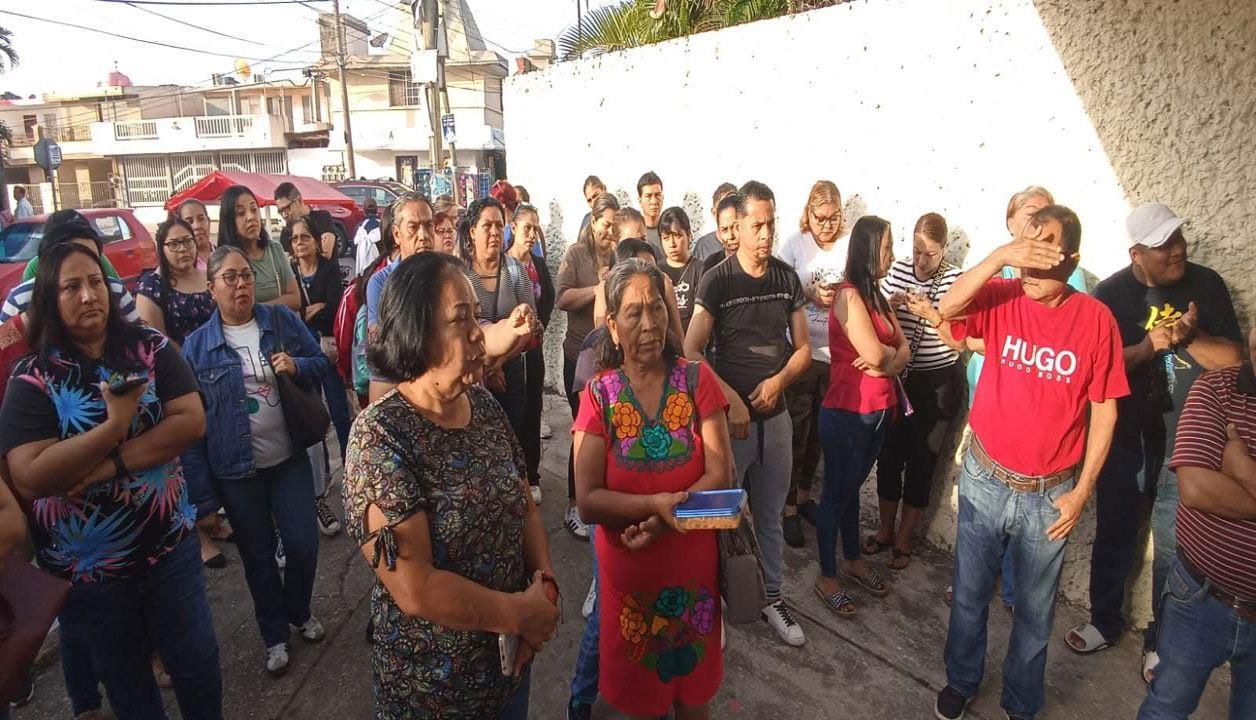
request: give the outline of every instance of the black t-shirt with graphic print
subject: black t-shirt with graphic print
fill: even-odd
[[[678,268],[672,266],[665,260],[661,260],[657,266],[672,280],[677,306],[683,330],[687,332],[694,309],[694,300],[703,271],[702,263],[695,258],[691,258],[684,266]]]
[[[1187,312],[1191,302],[1196,303],[1199,329],[1211,336],[1242,343],[1242,336],[1230,294],[1221,276],[1209,268],[1188,262],[1183,278],[1171,287],[1148,287],[1136,279],[1131,264],[1095,286],[1093,296],[1108,306],[1115,317],[1125,346],[1137,345],[1144,340],[1149,329],[1166,317],[1176,317]],[[1151,362],[1127,371],[1131,394],[1118,401],[1118,418],[1114,441],[1137,447],[1141,437],[1153,440],[1164,437],[1166,453],[1171,451],[1179,414],[1191,386],[1204,370],[1186,348],[1179,348],[1175,356],[1167,353],[1156,356]],[[1156,455],[1161,448],[1150,448]]]
[[[739,395],[751,411],[751,419],[767,419],[785,410],[782,400],[774,410],[764,415],[756,414],[748,398],[761,381],[781,371],[795,349],[789,335],[791,315],[807,303],[797,273],[778,258],[770,257],[767,270],[761,278],[752,277],[743,270],[739,257],[734,255],[703,275],[698,285],[696,302],[714,316],[713,338],[718,351],[714,360],[714,369]]]

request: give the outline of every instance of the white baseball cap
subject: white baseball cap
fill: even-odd
[[[1164,204],[1153,202],[1138,207],[1127,218],[1126,223],[1130,248],[1137,245],[1153,248],[1163,245],[1188,220],[1178,216]]]

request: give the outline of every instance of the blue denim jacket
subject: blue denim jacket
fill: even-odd
[[[238,353],[225,342],[220,312],[216,309],[210,319],[186,338],[181,351],[198,379],[205,406],[206,436],[186,451],[182,459],[184,472],[190,482],[240,478],[255,474],[250,425],[245,396],[243,373]],[[257,304],[253,310],[259,326],[261,350],[268,356],[280,349],[275,334],[277,328],[285,350],[293,359],[297,368],[297,382],[318,387],[330,364],[320,346],[304,323],[287,307]]]

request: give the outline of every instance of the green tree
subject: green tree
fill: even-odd
[[[19,60],[18,54],[12,43],[11,31],[4,27],[0,27],[0,74],[18,64]],[[3,120],[0,120],[0,163],[8,157],[8,149],[11,145],[13,140],[12,131]]]
[[[558,36],[559,55],[565,59],[578,57],[588,51],[607,52],[647,45],[703,32],[840,3],[847,0],[626,0],[620,4],[596,9],[586,14],[579,25],[568,28]]]

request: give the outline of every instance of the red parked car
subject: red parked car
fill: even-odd
[[[133,287],[143,269],[157,267],[155,243],[150,233],[136,217],[133,210],[128,208],[98,208],[79,211],[93,226],[101,237],[105,254],[129,289]],[[29,261],[37,255],[47,215],[39,215],[14,221],[0,232],[0,302],[21,282],[23,273]]]

